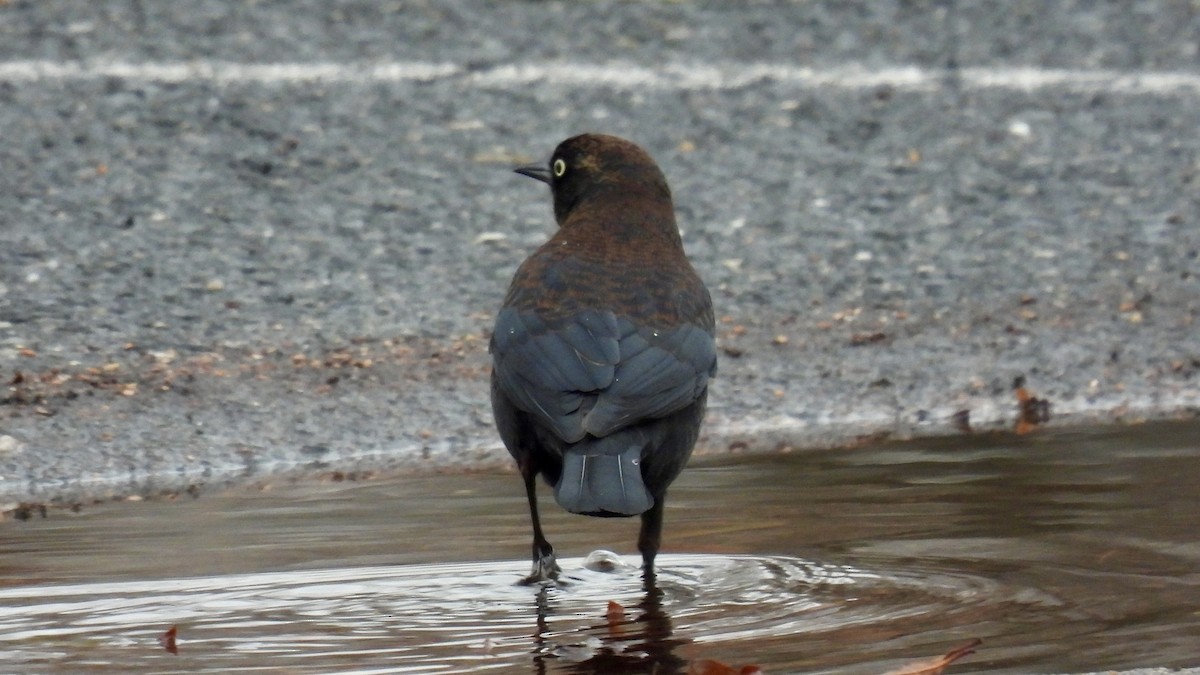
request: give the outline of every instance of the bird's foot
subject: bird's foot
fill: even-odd
[[[648,592],[662,593],[658,590],[657,575],[653,564],[643,567],[642,574],[643,588]]]
[[[561,571],[556,561],[555,555],[552,552],[548,554],[543,554],[534,559],[531,574],[520,581],[520,585],[534,585],[546,582],[557,582]]]

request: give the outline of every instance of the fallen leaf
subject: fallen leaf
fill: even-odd
[[[719,661],[708,659],[693,660],[689,664],[688,675],[753,675],[757,674],[761,675],[763,671],[757,665],[746,665],[739,668],[727,665]]]
[[[610,622],[621,621],[625,620],[625,610],[622,605],[614,601],[609,601],[607,606],[606,617]]]
[[[1050,401],[1033,396],[1025,387],[1025,380],[1023,376],[1019,376],[1014,381],[1013,385],[1018,404],[1018,417],[1015,427],[1015,431],[1018,435],[1029,433],[1037,426],[1050,420]]]
[[[177,637],[177,625],[172,625],[169,629],[159,636],[158,640],[165,650],[172,654],[178,654],[176,639]]]
[[[606,615],[607,626],[611,636],[617,637],[621,636],[624,631],[623,624],[626,623],[626,617],[625,608],[620,604],[614,601],[609,601],[607,606]]]
[[[961,658],[974,653],[976,647],[983,643],[981,639],[975,638],[939,657],[916,660],[894,670],[888,671],[883,675],[939,675],[945,668]]]

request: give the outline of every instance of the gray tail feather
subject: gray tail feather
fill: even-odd
[[[561,477],[555,488],[556,501],[565,509],[574,513],[607,516],[631,516],[640,514],[650,509],[655,502],[642,480],[640,461],[642,444],[623,444],[616,447],[606,447],[613,438],[585,441],[570,448],[564,453]]]

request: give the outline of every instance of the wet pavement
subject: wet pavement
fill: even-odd
[[[86,663],[88,672],[592,672],[677,672],[695,658],[759,665],[769,673],[832,672],[880,673],[914,659],[936,655],[977,636],[984,644],[949,672],[1060,672],[1196,665],[1200,575],[1195,484],[1200,468],[1196,424],[1145,425],[1116,433],[1056,433],[900,443],[699,463],[686,471],[668,501],[665,550],[655,588],[645,589],[633,548],[637,521],[588,519],[547,509],[546,530],[564,559],[568,583],[540,590],[515,584],[528,570],[528,526],[520,480],[514,474],[480,473],[266,486],[258,490],[146,504],[112,504],[8,525],[0,545],[0,651],[14,672],[44,672]],[[618,551],[623,564],[597,569],[583,559],[597,549]],[[178,625],[178,655],[166,653],[156,638],[171,625]],[[610,600],[624,608],[610,619]]]

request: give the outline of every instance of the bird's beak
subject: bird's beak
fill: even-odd
[[[550,185],[552,180],[550,171],[547,167],[539,165],[533,165],[516,168],[514,171],[519,174],[530,177]]]

